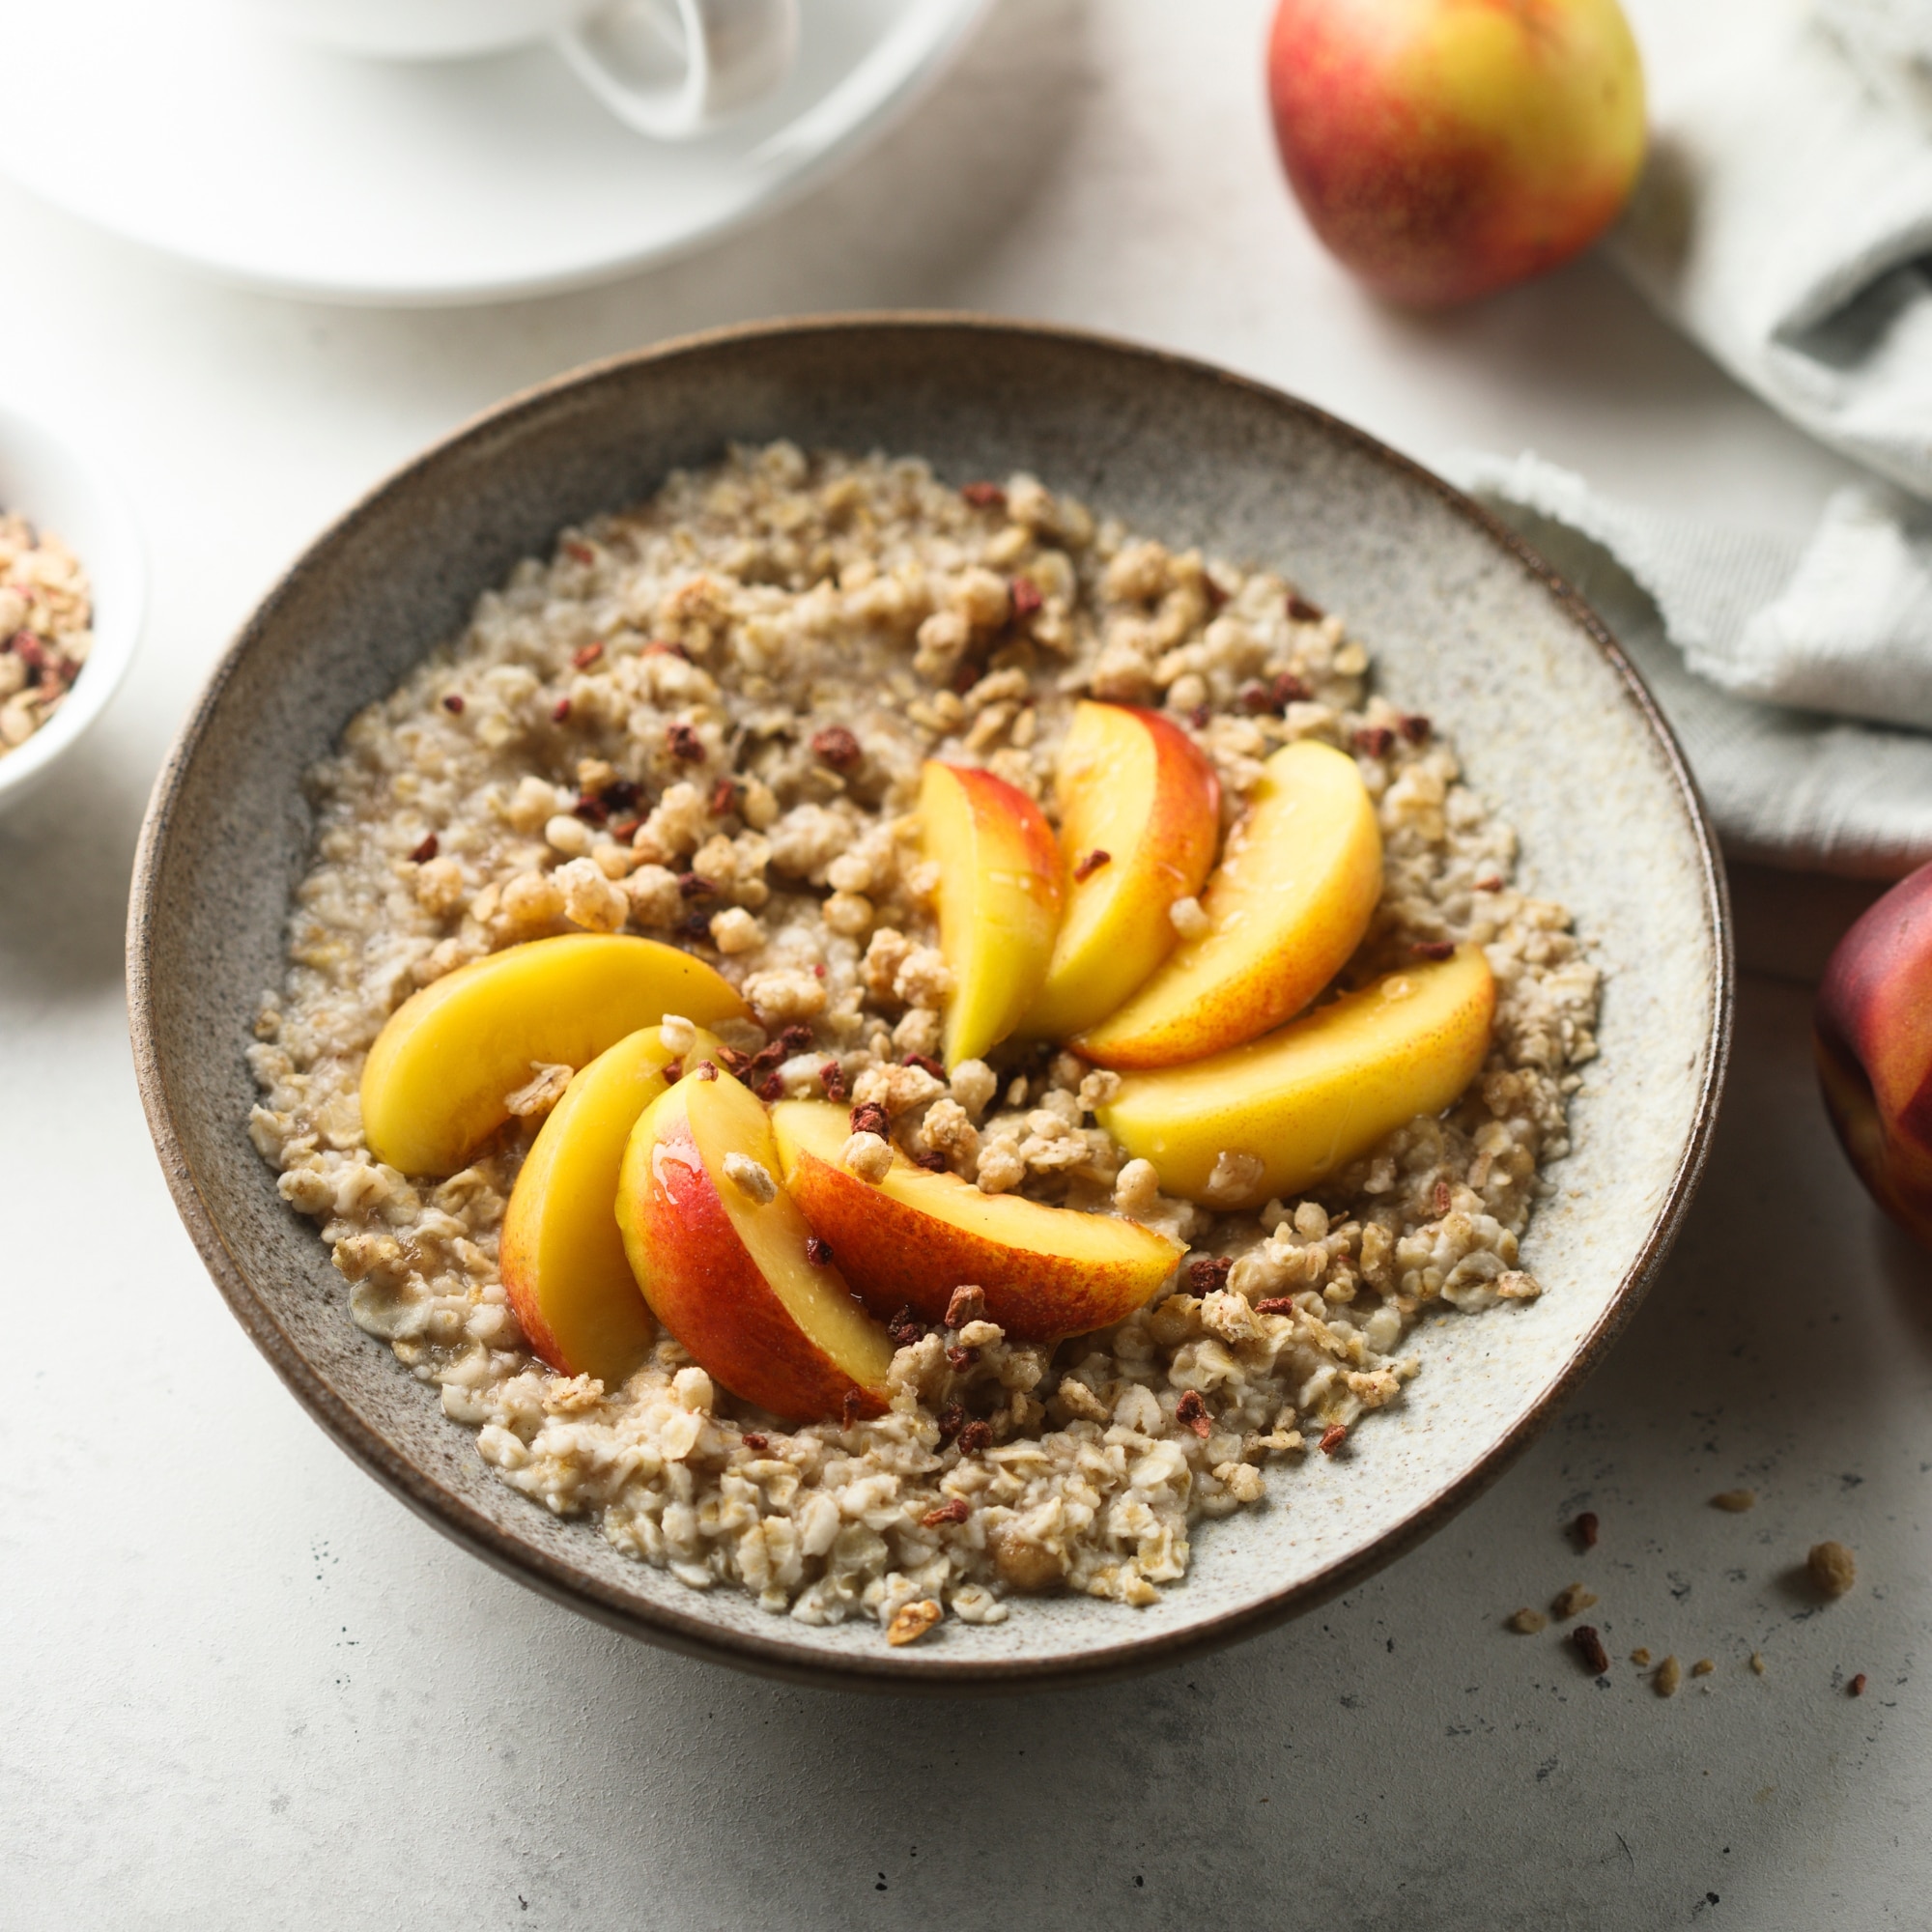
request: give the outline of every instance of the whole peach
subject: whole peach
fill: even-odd
[[[1335,255],[1376,292],[1406,304],[1435,307],[1465,300],[1555,267],[1586,247],[1620,212],[1646,149],[1644,92],[1640,57],[1617,0],[1280,0],[1268,49],[1268,81],[1277,139],[1292,185],[1316,232]]]
[[[1848,931],[1833,953],[1819,990],[1815,1016],[1818,1067],[1827,1107],[1846,1153],[1874,1199],[1921,1243],[1932,1247],[1932,865],[1914,872],[1871,906]]]

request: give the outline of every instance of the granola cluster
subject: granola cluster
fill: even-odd
[[[354,723],[310,781],[317,836],[290,920],[287,979],[258,1014],[252,1135],[291,1203],[322,1223],[357,1321],[429,1385],[507,1482],[695,1587],[736,1586],[808,1623],[868,1615],[906,1642],[941,1620],[998,1621],[1013,1594],[1065,1587],[1138,1605],[1185,1574],[1196,1524],[1264,1501],[1264,1470],[1340,1446],[1363,1415],[1401,1400],[1416,1322],[1536,1295],[1517,1254],[1547,1163],[1566,1151],[1565,1102],[1592,1053],[1598,983],[1562,909],[1515,889],[1513,836],[1461,781],[1455,753],[1431,723],[1370,692],[1364,647],[1282,580],[1137,538],[1028,476],[949,488],[919,462],[805,454],[781,442],[670,480],[651,502],[576,528],[479,602],[469,629]],[[730,1398],[667,1335],[622,1388],[554,1375],[527,1351],[497,1274],[497,1236],[520,1162],[570,1069],[536,1068],[502,1133],[446,1181],[415,1180],[373,1160],[362,1140],[356,1086],[369,1044],[409,992],[498,947],[556,932],[622,930],[671,939],[712,963],[742,991],[757,1021],[723,1027],[732,1072],[765,1097],[828,1096],[853,1108],[854,1159],[867,1135],[996,1191],[1155,1225],[1190,1248],[1169,1287],[1118,1327],[1050,1349],[1010,1340],[964,1294],[938,1329],[902,1316],[884,1417],[788,1428]],[[1411,1121],[1313,1197],[1225,1214],[1171,1198],[1094,1123],[1116,1078],[1050,1046],[1004,1047],[948,1072],[935,1058],[950,986],[912,810],[924,758],[982,763],[1052,810],[1052,763],[1079,696],[1163,706],[1214,762],[1231,823],[1274,748],[1309,736],[1352,753],[1378,808],[1385,850],[1384,896],[1345,983],[1471,940],[1487,948],[1500,1000],[1488,1065],[1446,1117]]]
[[[0,512],[0,757],[21,746],[55,715],[86,661],[92,644],[92,597],[87,576],[77,559],[57,537],[38,529],[20,515]]]

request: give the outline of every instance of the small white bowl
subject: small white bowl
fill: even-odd
[[[61,539],[80,560],[90,579],[94,603],[94,644],[87,662],[54,717],[22,746],[0,756],[0,811],[5,811],[32,790],[100,715],[125,674],[136,647],[145,613],[146,565],[138,528],[119,490],[92,459],[41,420],[0,403],[0,511],[16,512]]]

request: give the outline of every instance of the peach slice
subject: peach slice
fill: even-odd
[[[1457,1099],[1481,1066],[1488,1047],[1495,1001],[1493,978],[1481,949],[1464,945],[1446,960],[1413,965],[1334,1001],[1265,1038],[1184,1066],[1130,1075],[1095,1118],[1128,1152],[1154,1165],[1164,1191],[1221,1208],[1249,1208],[1306,1189],[1366,1151],[1384,1134],[1417,1116],[1437,1114]]]
[[[1184,732],[1158,713],[1089,700],[1080,703],[1057,762],[1056,781],[1065,906],[1043,987],[1022,1029],[1028,1037],[1065,1039],[1111,1014],[1162,962],[1178,939],[1169,915],[1174,902],[1198,893],[1213,863],[1219,833],[1220,786],[1212,765]]]
[[[654,1025],[624,1037],[579,1071],[536,1136],[513,1189],[499,1238],[499,1269],[510,1302],[534,1351],[563,1376],[592,1375],[613,1389],[637,1367],[650,1346],[654,1328],[623,1247],[613,1211],[624,1151],[638,1119],[668,1086],[664,1070],[676,1059]],[[696,1045],[683,1059],[687,1066],[721,1058],[721,1042],[697,1029]]]
[[[953,1290],[969,1283],[984,1290],[988,1318],[1019,1338],[1047,1340],[1109,1326],[1141,1306],[1172,1272],[1183,1251],[1176,1241],[1128,1220],[1046,1206],[1012,1195],[988,1195],[954,1175],[926,1172],[897,1152],[882,1181],[870,1184],[846,1170],[838,1159],[849,1126],[843,1110],[818,1101],[786,1101],[773,1110],[773,1127],[787,1188],[816,1234],[827,1241],[856,1289],[873,1310],[888,1317],[908,1304],[927,1321],[941,1322]]]
[[[1200,1059],[1253,1038],[1301,1010],[1326,985],[1361,941],[1381,889],[1381,848],[1375,810],[1352,758],[1319,742],[1304,739],[1272,754],[1202,897],[1206,928],[1182,942],[1125,1006],[1074,1040],[1075,1049],[1104,1066],[1121,1069],[1161,1067]]]
[[[1061,860],[1050,826],[1031,798],[986,770],[927,761],[923,770],[919,809],[925,853],[939,865],[938,913],[941,951],[954,976],[954,990],[946,1014],[945,1053],[948,1065],[980,1056],[1009,1034],[1038,995],[1051,957],[1062,906]]]
[[[471,1150],[508,1117],[507,1098],[543,1064],[582,1067],[625,1036],[674,1011],[703,1025],[749,1014],[738,995],[714,970],[689,953],[656,941],[618,935],[568,935],[513,946],[452,972],[413,994],[389,1017],[369,1053],[360,1087],[364,1135],[377,1158],[409,1174],[448,1175],[461,1167]]]
[[[634,1275],[657,1318],[712,1377],[734,1394],[793,1421],[883,1413],[894,1346],[882,1326],[867,1315],[835,1265],[816,1265],[807,1255],[812,1229],[778,1179],[780,1163],[766,1108],[736,1080],[692,1071],[656,1100],[633,1129],[624,1156],[616,1198],[617,1222]]]

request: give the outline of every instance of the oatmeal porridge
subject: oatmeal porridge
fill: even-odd
[[[811,455],[781,442],[669,480],[650,503],[575,528],[479,601],[469,628],[353,724],[310,780],[316,839],[289,923],[287,978],[256,1018],[254,1143],[333,1252],[354,1320],[429,1387],[507,1484],[696,1588],[735,1587],[806,1623],[874,1618],[890,1642],[1008,1615],[1013,1597],[1059,1588],[1142,1605],[1186,1574],[1196,1525],[1253,1505],[1293,1508],[1293,1469],[1404,1395],[1413,1328],[1537,1295],[1517,1255],[1593,1040],[1599,982],[1563,908],[1516,889],[1513,834],[1464,784],[1444,733],[1373,690],[1365,645],[1283,580],[1135,535],[1025,475],[952,488],[918,462]],[[1311,886],[1273,944],[1251,941],[1291,803]],[[666,990],[605,1037],[579,1021],[635,972]],[[1327,1166],[1301,1146],[1342,1115],[1378,1123]],[[629,1254],[623,1298],[590,1310],[580,1290]],[[480,1045],[448,1071],[461,1024]]]

